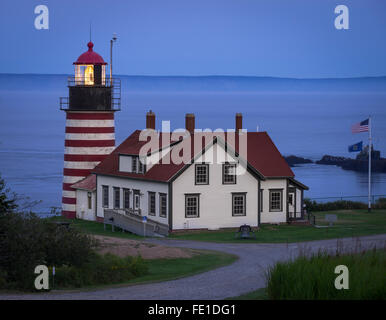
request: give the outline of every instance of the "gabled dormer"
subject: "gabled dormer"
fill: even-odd
[[[146,160],[139,157],[141,156],[137,155],[133,155],[119,154],[119,171],[122,172],[134,173],[141,174],[145,174],[146,172]]]

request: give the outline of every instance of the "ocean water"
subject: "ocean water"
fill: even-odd
[[[371,114],[373,118],[374,147],[386,158],[386,78],[305,80],[244,77],[156,77],[122,76],[122,110],[116,114],[116,140],[119,145],[133,130],[145,128],[145,113],[150,109],[156,113],[156,127],[160,129],[162,120],[170,120],[172,129],[184,128],[184,113],[196,113],[196,128],[234,128],[235,113],[243,112],[243,126],[250,131],[267,131],[283,155],[292,154],[318,160],[325,154],[341,156],[356,156],[347,152],[348,145],[361,141],[367,142],[367,133],[353,135],[350,130],[352,124],[365,119]],[[43,200],[34,210],[45,212],[52,206],[60,206],[63,161],[65,114],[59,110],[59,97],[68,95],[66,75],[16,75],[0,74],[0,172],[11,189],[34,200]],[[367,173],[347,171],[335,166],[308,164],[293,168],[296,178],[310,187],[305,196],[314,198],[365,196],[357,199],[365,201],[367,193]],[[386,174],[373,173],[372,194],[386,195]]]

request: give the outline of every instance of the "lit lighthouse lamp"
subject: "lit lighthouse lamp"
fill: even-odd
[[[75,68],[75,81],[77,85],[105,85],[106,64],[103,59],[100,55],[93,51],[93,43],[89,42],[87,45],[89,49],[84,53],[80,56],[76,62],[74,62]]]
[[[91,171],[108,155],[115,149],[115,134],[114,113],[120,110],[120,98],[121,92],[120,79],[110,77],[106,78],[106,63],[100,55],[93,51],[93,43],[89,42],[87,51],[80,55],[74,63],[75,67],[75,75],[68,78],[69,97],[60,98],[60,109],[66,112],[65,144],[62,201],[62,214],[67,217],[76,218],[76,191],[70,186],[88,177]]]

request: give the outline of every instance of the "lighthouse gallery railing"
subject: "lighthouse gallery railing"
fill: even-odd
[[[68,79],[68,87],[90,87],[88,86],[97,87],[111,87],[111,110],[116,111],[121,111],[121,80],[118,78],[102,78],[102,84],[98,84],[88,85],[85,84],[85,78],[81,77],[69,76]],[[60,106],[60,110],[69,110],[69,97],[61,97],[59,102]]]

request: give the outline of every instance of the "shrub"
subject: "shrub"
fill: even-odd
[[[284,262],[280,262],[270,269],[267,275],[267,293],[270,299],[381,299],[386,299],[386,250],[374,250],[367,252],[344,254],[339,254],[331,255],[325,252],[320,252],[310,257],[301,256],[293,261]],[[335,280],[338,275],[334,273],[335,267],[339,265],[346,265],[349,270],[349,290],[337,290],[334,285]]]
[[[386,198],[379,198],[375,203],[373,206],[374,209],[386,209]]]
[[[304,202],[308,211],[312,212],[315,211],[322,211],[343,210],[364,209],[368,209],[368,204],[361,202],[344,200],[340,200],[332,202],[320,203],[313,200],[308,199],[304,199]],[[386,198],[379,198],[376,202],[372,204],[372,209],[386,209]]]
[[[0,269],[5,275],[6,284],[2,287],[33,290],[35,276],[34,271],[35,267],[41,264],[49,266],[59,266],[63,265],[80,266],[88,262],[92,256],[94,248],[96,244],[89,236],[71,228],[67,228],[61,227],[45,219],[41,219],[33,214],[26,214],[10,212],[0,212]]]
[[[9,188],[6,185],[5,181],[1,178],[1,174],[0,177],[0,212],[8,212],[13,210],[17,208],[17,206],[16,202],[17,198],[16,194],[11,192]]]

